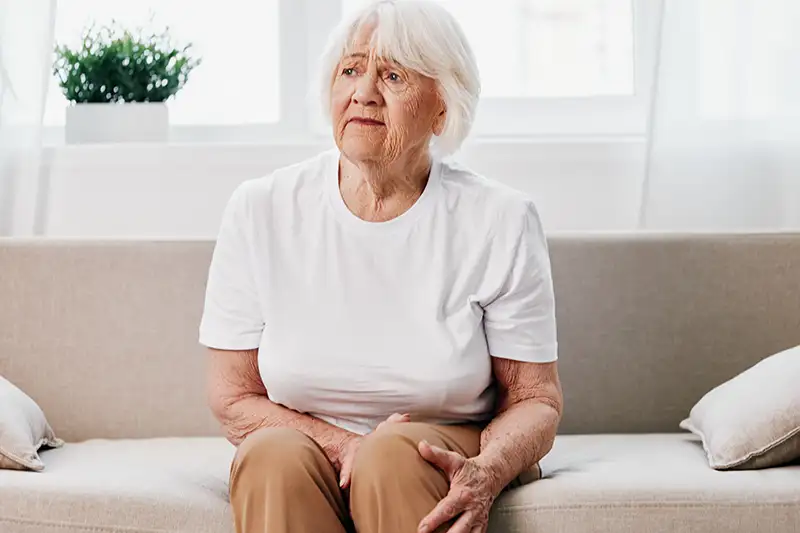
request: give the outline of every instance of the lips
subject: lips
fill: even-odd
[[[358,124],[368,126],[382,126],[385,124],[379,120],[362,117],[354,117],[349,120],[348,123],[352,122]]]

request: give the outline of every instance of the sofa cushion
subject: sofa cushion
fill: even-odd
[[[489,533],[663,532],[690,531],[737,533],[760,531],[795,533],[800,530],[800,465],[767,470],[719,472],[708,468],[700,442],[690,434],[632,435],[559,436],[551,453],[542,461],[545,479],[509,491],[499,498],[493,512]],[[222,438],[167,438],[142,440],[93,440],[43,452],[49,468],[43,472],[0,471],[0,532],[11,533],[233,533],[227,497],[227,479],[234,448]]]
[[[227,489],[229,468],[236,449],[224,439],[213,438],[169,438],[134,440],[91,440],[79,443],[67,443],[61,448],[41,452],[48,468],[43,472],[0,471],[0,530],[4,533],[147,533],[165,532],[194,533],[232,533],[232,519],[228,508]]]
[[[557,437],[553,450],[541,461],[544,479],[508,492],[499,498],[492,513],[490,533],[556,532],[563,533],[622,533],[692,531],[708,533],[751,533],[755,531],[778,533],[797,533],[800,529],[800,466],[787,466],[765,470],[739,471],[719,471],[709,468],[700,440],[692,434],[645,434],[641,435],[567,435]]]
[[[800,459],[800,345],[764,359],[747,370],[706,393],[691,410],[689,417],[681,422],[680,427],[691,431],[702,438],[710,467],[718,469],[753,469],[777,466]]]

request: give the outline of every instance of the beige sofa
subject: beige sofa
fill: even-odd
[[[615,234],[550,236],[558,305],[560,352],[566,411],[555,447],[542,463],[545,479],[505,493],[494,506],[491,533],[665,532],[800,532],[800,465],[757,471],[718,472],[709,468],[698,440],[677,427],[702,394],[768,355],[800,343],[800,234],[704,235]],[[227,499],[227,475],[234,448],[218,436],[217,426],[204,405],[204,355],[196,339],[212,242],[0,240],[0,372],[39,402],[55,430],[69,444],[43,453],[44,472],[0,471],[0,532],[5,533],[81,533],[232,532]]]

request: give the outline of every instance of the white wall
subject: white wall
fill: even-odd
[[[276,168],[299,161],[324,149],[327,145],[174,145],[63,146],[46,149],[40,200],[39,232],[47,236],[134,237],[207,237],[215,235],[223,207],[233,189],[244,180],[264,175]],[[547,230],[613,230],[632,229],[636,226],[645,148],[640,140],[618,141],[553,142],[491,141],[474,142],[464,147],[459,159],[479,172],[529,193],[536,200]]]

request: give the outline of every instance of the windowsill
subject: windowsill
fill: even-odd
[[[182,142],[148,143],[68,144],[46,146],[43,152],[45,162],[78,172],[95,170],[113,173],[121,167],[135,168],[143,172],[164,172],[168,169],[191,169],[201,172],[210,167],[222,172],[226,169],[251,169],[255,172],[287,166],[309,158],[336,145],[329,139],[283,140],[275,142]],[[485,168],[513,166],[524,172],[531,166],[582,164],[587,167],[601,167],[621,161],[640,161],[645,151],[645,141],[642,137],[622,136],[587,136],[583,137],[535,137],[483,138],[469,140],[454,157],[463,164]]]
[[[42,160],[41,183],[46,191],[47,217],[40,224],[44,233],[55,235],[215,235],[226,200],[237,186],[246,180],[268,175],[276,169],[300,162],[334,146],[331,139],[283,140],[276,142],[192,142],[170,143],[64,144],[45,148]],[[611,136],[472,138],[456,156],[459,162],[479,173],[531,195],[541,207],[542,216],[549,227],[567,228],[582,227],[622,228],[636,224],[640,182],[645,160],[644,139],[627,136]]]
[[[288,147],[333,147],[332,140],[327,137],[311,138],[264,140],[202,141],[133,142],[85,143],[45,142],[43,147],[48,150],[123,150],[192,149],[222,149]],[[549,135],[547,136],[532,136],[484,137],[467,140],[462,149],[487,146],[517,146],[551,144],[565,145],[620,144],[643,144],[646,137],[635,135],[609,135],[565,136]]]

